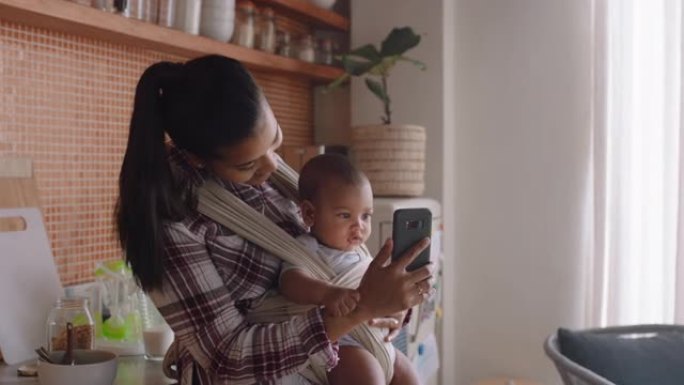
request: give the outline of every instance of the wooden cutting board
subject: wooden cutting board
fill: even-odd
[[[39,208],[39,197],[35,182],[31,174],[31,162],[27,159],[13,159],[0,158],[0,310],[0,349],[7,364],[15,364],[35,357],[34,349],[45,343],[45,321],[48,313],[54,303],[63,291],[50,247],[41,212]]]
[[[32,163],[30,159],[26,158],[0,158],[0,208],[33,207],[40,207],[38,191],[34,180],[32,176]]]

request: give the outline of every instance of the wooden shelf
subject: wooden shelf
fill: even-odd
[[[133,46],[139,47],[189,58],[210,54],[221,54],[239,60],[252,69],[272,72],[292,74],[308,78],[318,82],[326,82],[334,79],[344,73],[340,68],[314,64],[263,52],[198,36],[105,12],[93,8],[62,0],[0,0],[0,19],[11,21],[27,25]],[[275,3],[303,3],[303,0],[269,0]]]
[[[349,19],[335,12],[321,8],[305,0],[256,0],[257,4],[270,6],[282,13],[299,15],[307,19],[307,21],[312,22],[319,26],[337,29],[348,33],[350,27],[350,23]]]

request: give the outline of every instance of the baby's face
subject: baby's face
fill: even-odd
[[[311,224],[311,232],[320,242],[329,247],[340,250],[350,251],[364,243],[371,234],[371,218],[373,210],[373,198],[371,186],[367,181],[357,186],[347,184],[341,181],[330,181],[319,190],[319,195],[313,205],[314,206]]]

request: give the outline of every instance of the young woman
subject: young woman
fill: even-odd
[[[430,241],[424,240],[397,262],[388,263],[392,245],[389,240],[365,274],[359,289],[360,299],[354,312],[342,317],[333,317],[318,307],[285,323],[251,324],[244,319],[254,300],[277,284],[281,260],[196,211],[196,188],[210,178],[292,235],[297,236],[304,232],[295,203],[287,199],[267,181],[278,166],[275,150],[282,144],[282,132],[263,94],[248,71],[236,60],[212,54],[183,63],[160,62],[152,65],[143,73],[137,86],[128,144],[120,176],[120,193],[116,216],[120,241],[127,259],[142,287],[148,292],[176,335],[174,358],[181,385],[277,383],[284,384],[307,384],[306,380],[298,374],[310,359],[332,369],[337,363],[337,339],[359,324],[407,309],[423,301],[430,293],[430,271],[427,267],[408,273],[404,269]],[[394,326],[389,320],[377,326]]]

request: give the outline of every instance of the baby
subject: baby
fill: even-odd
[[[326,154],[315,157],[305,164],[301,172],[299,183],[301,211],[304,222],[310,229],[310,233],[301,236],[297,239],[323,259],[336,275],[343,274],[363,259],[360,248],[370,236],[373,207],[373,196],[371,186],[366,176],[352,166],[347,157]],[[355,309],[360,294],[355,290],[335,286],[328,282],[315,279],[304,270],[286,264],[280,278],[280,292],[291,301],[301,304],[312,304],[324,306],[328,312],[334,316],[344,315]],[[386,385],[385,375],[377,359],[349,335],[339,339],[339,363],[328,375],[329,384]],[[397,351],[391,385],[420,384],[410,362],[401,351]],[[395,329],[400,327],[401,323],[397,321]]]

